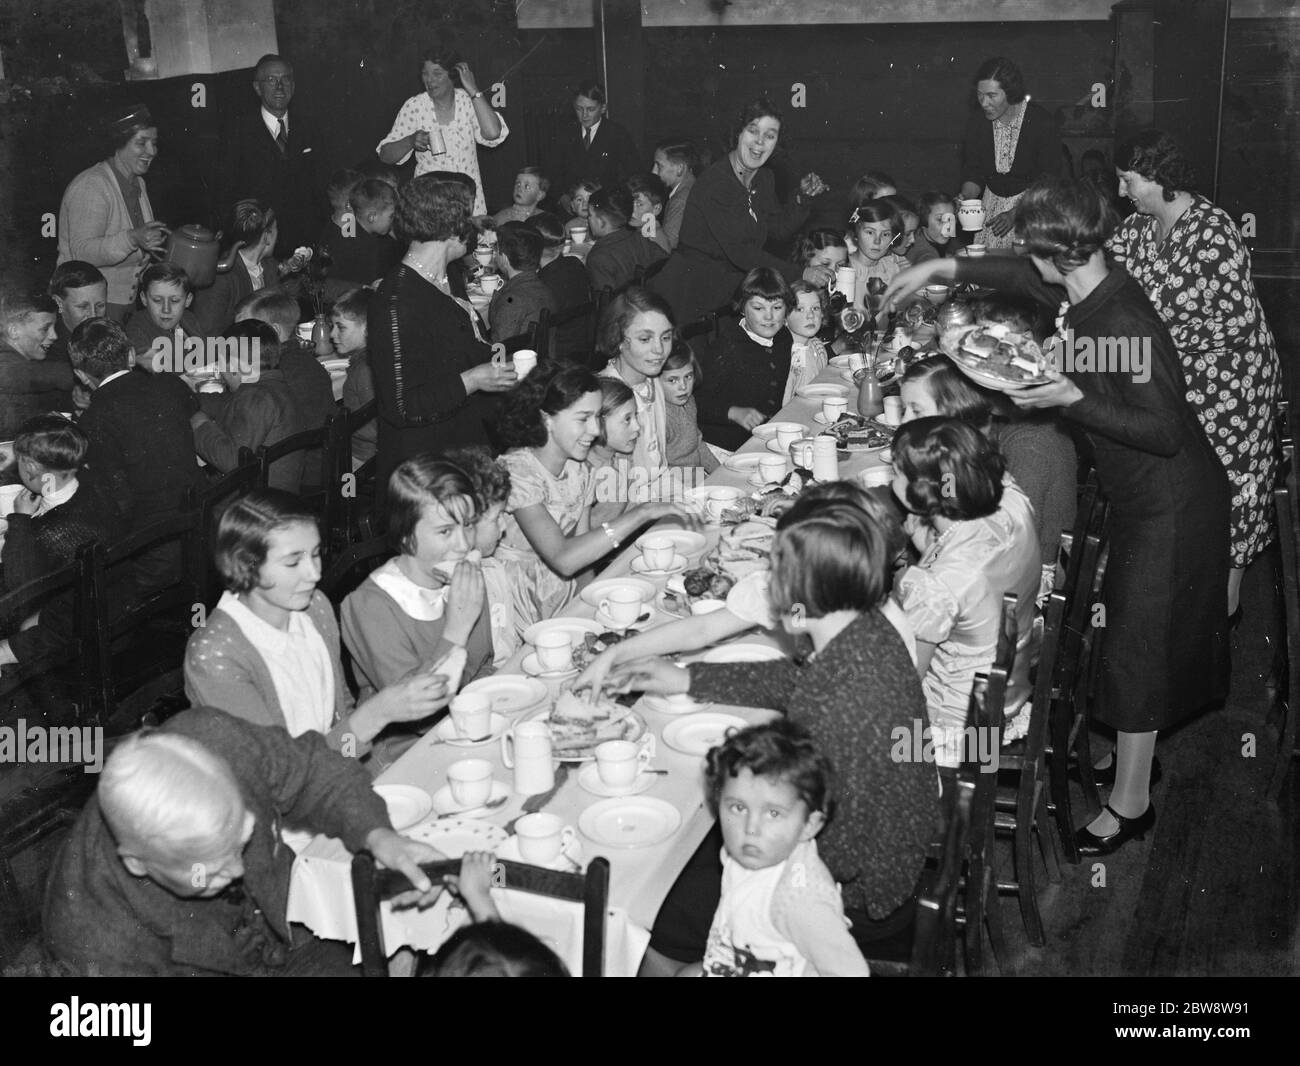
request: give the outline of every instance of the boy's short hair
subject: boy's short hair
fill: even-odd
[[[697,389],[702,379],[702,369],[689,343],[679,340],[674,345],[670,353],[665,359],[661,373],[665,373],[681,369],[688,366],[695,372],[695,384]]]
[[[859,178],[850,190],[849,199],[849,207],[856,207],[879,196],[880,190],[886,188],[892,188],[897,189],[897,184],[891,176],[882,171],[868,171]]]
[[[569,977],[568,970],[554,952],[532,934],[517,926],[499,921],[487,921],[464,926],[456,931],[441,947],[426,968],[421,971],[423,976],[448,977]]]
[[[237,307],[235,313],[236,318],[244,317],[257,319],[284,330],[291,336],[294,332],[302,315],[298,300],[281,289],[262,289],[245,298]]]
[[[341,317],[364,324],[367,322],[369,304],[373,292],[369,287],[361,286],[349,290],[341,295],[334,303],[332,311]]]
[[[632,213],[632,198],[625,190],[618,188],[602,188],[590,196],[587,212],[598,214],[608,225],[617,230],[626,226]]]
[[[318,527],[317,516],[297,495],[273,489],[254,489],[228,505],[221,514],[216,533],[214,561],[227,589],[233,593],[245,593],[257,587],[259,572],[266,560],[271,532],[300,523]]]
[[[265,371],[278,369],[280,365],[282,348],[278,333],[272,325],[258,318],[246,318],[241,321],[228,325],[220,334],[221,339],[247,340],[257,342],[257,360],[260,370]]]
[[[558,216],[551,212],[537,212],[522,224],[535,230],[541,235],[545,249],[562,246],[566,238],[565,228]]]
[[[775,778],[791,786],[810,813],[821,812],[829,816],[833,805],[834,770],[828,757],[818,749],[806,729],[783,717],[766,724],[753,726],[734,732],[707,753],[705,773],[706,798],[712,815],[718,815],[720,797],[727,779],[738,777],[741,769],[747,769],[756,777]]]
[[[671,138],[660,141],[655,148],[655,153],[662,152],[669,161],[675,165],[680,166],[684,165],[693,174],[698,170],[700,163],[699,151],[692,142],[684,138]]]
[[[742,311],[749,300],[756,297],[772,301],[782,300],[788,312],[793,305],[793,298],[789,284],[779,272],[769,267],[756,267],[744,277],[738,288],[734,306],[737,311]]]
[[[580,179],[572,184],[567,191],[568,195],[571,197],[575,195],[580,191],[585,191],[589,197],[600,190],[603,187],[599,181],[592,179]]]
[[[539,167],[535,166],[524,166],[517,172],[517,176],[522,175],[531,176],[537,179],[539,189],[544,197],[548,192],[550,187],[550,181]]]
[[[104,275],[98,268],[87,262],[76,260],[69,260],[58,265],[51,276],[46,292],[52,297],[62,297],[71,291],[106,282]]]
[[[955,201],[953,195],[937,190],[928,190],[922,194],[918,204],[917,212],[922,227],[928,226],[930,222],[930,216],[936,206],[947,203],[955,208]]]
[[[13,444],[15,455],[28,458],[49,470],[61,473],[75,472],[84,465],[89,445],[87,436],[75,423],[57,414],[42,414],[27,420],[19,429]]]
[[[58,315],[58,307],[52,296],[42,293],[30,293],[20,292],[0,298],[0,329],[24,325],[28,319],[39,314]]]
[[[391,184],[377,178],[361,180],[351,190],[348,203],[354,213],[361,214],[373,211],[381,211],[388,208],[396,209],[397,201],[397,193]]]
[[[406,460],[394,470],[389,480],[387,503],[387,530],[391,546],[400,553],[410,555],[417,550],[415,531],[423,515],[425,507],[433,503],[440,505],[452,519],[467,524],[476,519],[479,512],[474,486],[466,472],[458,466],[433,454],[425,453]]]
[[[648,173],[642,173],[631,176],[625,183],[626,190],[633,198],[640,193],[644,193],[654,205],[662,207],[668,198],[668,191],[664,182],[654,174]]]
[[[837,230],[826,228],[817,228],[800,235],[795,241],[791,261],[800,266],[806,266],[815,253],[829,247],[848,248],[844,233]]]
[[[331,175],[326,188],[327,196],[332,210],[336,211],[341,210],[349,206],[350,197],[354,188],[365,179],[360,172],[350,169],[342,169]]]
[[[895,468],[907,478],[906,501],[910,510],[923,517],[941,516],[955,521],[985,517],[996,512],[1002,500],[1005,462],[997,447],[978,430],[963,421],[936,416],[917,419],[903,425],[896,431],[893,449]]]
[[[482,445],[466,445],[445,451],[443,458],[461,469],[468,476],[480,505],[480,513],[498,504],[505,505],[508,501],[511,488],[511,480],[509,470],[494,458],[490,450]]]
[[[231,210],[229,233],[230,239],[242,241],[247,246],[256,244],[267,230],[275,223],[276,218],[274,210],[265,201],[250,198],[237,201]]]
[[[541,233],[535,228],[520,222],[510,221],[497,227],[498,243],[498,251],[506,257],[512,268],[517,271],[536,270],[540,268],[540,262],[545,243]]]
[[[82,322],[73,332],[69,340],[69,356],[72,367],[81,371],[97,382],[114,373],[131,368],[134,358],[134,347],[122,327],[115,322],[106,318],[93,318]]]
[[[194,290],[187,272],[177,264],[170,262],[159,262],[151,265],[141,274],[139,286],[142,302],[150,287],[155,284],[175,284],[180,285],[184,294],[189,294]]]

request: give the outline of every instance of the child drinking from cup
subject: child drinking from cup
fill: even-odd
[[[697,408],[694,392],[701,379],[699,364],[689,346],[679,342],[666,359],[659,379],[665,396],[666,426],[665,456],[668,467],[702,469],[705,475],[712,473],[721,463],[705,442],[699,429]]]
[[[565,231],[577,244],[585,243],[590,239],[589,222],[589,205],[590,197],[601,189],[600,182],[593,180],[580,180],[567,189],[567,198],[573,214],[565,223]],[[574,230],[580,231],[576,236]]]
[[[788,403],[798,389],[811,382],[826,368],[828,357],[825,345],[817,336],[823,327],[825,311],[823,292],[803,279],[798,279],[790,286],[795,302],[786,320],[787,327],[792,336],[791,362],[781,406]]]
[[[923,193],[918,206],[920,227],[911,246],[905,254],[908,261],[912,265],[953,255],[959,246],[956,236],[956,223],[955,206],[949,194],[931,190]]]
[[[642,526],[670,515],[694,522],[681,507],[666,503],[642,503],[628,509],[616,519],[592,526],[593,477],[585,461],[599,433],[603,396],[599,380],[584,368],[543,363],[504,398],[498,433],[507,450],[501,461],[511,476],[511,491],[499,555],[511,577],[519,633],[534,622],[553,616],[578,594],[578,575],[627,541]]]
[[[817,748],[806,730],[782,718],[771,723],[740,730],[708,753],[705,774],[706,796],[710,810],[718,818],[724,845],[721,897],[713,919],[702,964],[685,967],[680,973],[717,977],[869,976],[868,964],[850,933],[838,884],[818,854],[816,839],[833,807],[833,771],[829,758]]]
[[[391,475],[386,498],[388,535],[399,554],[382,565],[345,598],[341,612],[342,632],[363,697],[409,675],[446,660],[451,673],[463,656],[463,677],[467,682],[490,671],[494,655],[479,554],[473,543],[481,507],[470,479],[461,468],[427,453],[406,460]],[[456,692],[460,677],[449,677],[449,691]]]
[[[850,232],[857,246],[848,259],[855,271],[855,296],[853,306],[859,310],[875,310],[868,302],[868,285],[874,280],[883,295],[884,286],[909,265],[907,260],[893,251],[895,237],[902,232],[902,224],[895,209],[887,201],[873,200],[856,207],[850,218]]]
[[[367,354],[367,315],[371,289],[355,288],[346,292],[336,301],[330,315],[331,325],[329,338],[337,354],[348,358],[348,366],[342,394],[342,404],[348,411],[355,412],[375,398],[373,377]],[[351,440],[352,470],[356,469],[377,454],[377,422],[373,420],[353,433]]]
[[[639,490],[643,498],[646,487],[643,475],[638,486],[632,485],[633,469],[630,460],[641,431],[638,419],[635,393],[618,378],[601,377],[600,384],[602,395],[600,433],[590,449],[586,462],[592,471],[594,483],[594,498],[590,520],[597,525],[616,518],[625,511],[633,490]]]

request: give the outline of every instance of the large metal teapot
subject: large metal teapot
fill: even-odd
[[[215,234],[204,227],[196,224],[188,224],[171,231],[163,259],[184,268],[195,290],[213,285],[217,273],[224,273],[230,270],[236,254],[243,243],[237,240],[224,260],[219,259],[219,244],[221,233]]]

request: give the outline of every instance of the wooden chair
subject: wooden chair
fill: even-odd
[[[44,618],[42,647],[19,664],[5,667],[0,675],[0,708],[29,705],[57,720],[57,709],[67,698],[73,705],[77,722],[99,723],[107,710],[106,684],[102,656],[98,655],[100,610],[93,575],[93,560],[98,544],[83,545],[71,563],[0,596],[0,619],[15,626],[39,612]]]
[[[322,523],[322,537],[326,540],[329,556],[339,553],[360,539],[359,531],[363,515],[368,515],[373,507],[377,456],[372,456],[354,469],[352,463],[354,437],[377,417],[377,401],[373,399],[354,411],[342,411],[330,424],[330,438],[326,453],[326,498]]]
[[[601,856],[589,861],[586,873],[565,873],[515,862],[498,860],[494,873],[504,876],[502,887],[584,904],[583,977],[603,976],[605,924],[609,887],[609,862]],[[411,889],[406,877],[398,871],[377,868],[372,857],[365,852],[354,855],[351,872],[363,977],[387,976],[386,957],[380,919],[380,902]],[[447,860],[423,865],[422,870],[435,883],[446,875],[459,873],[460,860]]]
[[[118,700],[113,706],[105,724],[108,735],[117,736],[130,733],[142,728],[157,727],[174,715],[190,707],[190,702],[185,693],[184,672],[183,667],[176,667],[144,682],[137,689]]]
[[[946,829],[941,840],[937,867],[925,872],[917,900],[913,946],[908,975],[917,978],[956,974],[956,937],[959,896],[963,871],[968,860],[971,823],[976,785],[975,781],[963,772],[957,779],[953,804]]]
[[[184,509],[195,513],[198,521],[199,547],[202,563],[199,570],[200,602],[211,608],[220,596],[221,580],[216,571],[214,557],[217,525],[221,514],[229,504],[260,485],[262,476],[262,467],[256,455],[249,448],[240,448],[239,465],[234,469],[199,488],[192,488],[187,491]]]
[[[552,345],[554,357],[562,361],[573,362],[586,366],[590,364],[595,347],[594,335],[596,315],[596,304],[593,299],[551,316],[548,320],[548,342]]]
[[[265,445],[258,449],[257,456],[260,467],[259,488],[269,488],[271,467],[278,461],[300,452],[304,454],[305,461],[313,451],[321,455],[321,484],[307,484],[305,475],[298,494],[311,505],[321,508],[323,517],[325,497],[325,485],[329,479],[330,472],[325,469],[326,450],[329,443],[332,422],[338,417],[337,413],[317,428],[304,430],[284,438],[271,445]]]
[[[1297,539],[1300,534],[1300,494],[1297,490],[1293,443],[1286,422],[1288,412],[1286,404],[1282,404],[1278,416],[1278,444],[1282,465],[1274,495],[1282,573],[1281,579],[1282,625],[1286,654],[1281,666],[1276,707],[1280,715],[1278,723],[1279,741],[1267,789],[1268,799],[1276,801],[1279,797],[1295,756],[1296,733],[1295,716],[1300,707],[1300,550]]]
[[[603,289],[594,291],[593,295],[587,342],[587,350],[590,354],[589,366],[594,372],[604,368],[604,357],[598,353],[599,331],[602,318],[612,299],[612,293],[608,290]]]

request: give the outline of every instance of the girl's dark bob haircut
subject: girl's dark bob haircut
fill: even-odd
[[[284,491],[269,489],[256,489],[233,502],[223,511],[218,522],[215,550],[215,564],[228,590],[236,594],[249,592],[258,585],[258,574],[266,560],[271,535],[274,531],[301,523],[318,528],[317,516],[298,496]]]
[[[524,381],[505,394],[498,423],[498,434],[504,447],[541,447],[546,444],[548,435],[543,415],[555,415],[577,403],[584,396],[602,391],[599,379],[589,370],[579,366],[558,364],[548,361],[539,364]]]
[[[387,501],[387,533],[393,549],[405,555],[413,555],[417,551],[416,530],[427,506],[435,503],[441,506],[453,520],[465,525],[472,523],[480,513],[473,482],[461,467],[428,453],[415,456],[401,463],[390,476]]]
[[[903,425],[896,431],[893,447],[895,468],[907,478],[906,504],[915,513],[927,518],[938,516],[959,521],[985,517],[997,511],[1002,498],[1005,462],[997,447],[973,426],[953,418],[927,417]]]

